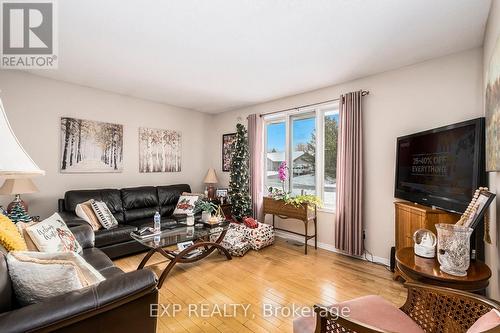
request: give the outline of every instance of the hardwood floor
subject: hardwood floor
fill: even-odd
[[[158,311],[165,314],[158,318],[158,332],[292,332],[293,317],[288,315],[287,311],[306,306],[305,311],[315,304],[330,304],[369,294],[379,294],[399,307],[403,304],[406,296],[405,290],[401,284],[392,280],[392,274],[384,267],[324,250],[309,248],[310,252],[305,256],[302,248],[277,237],[275,244],[259,251],[250,251],[243,257],[234,257],[232,261],[227,261],[224,256],[215,253],[200,262],[189,264],[178,264],[167,278],[160,292],[159,303],[164,305]],[[135,270],[145,253],[114,261],[118,266],[126,271]],[[167,263],[161,255],[155,255],[147,267],[154,270],[158,276]],[[173,304],[178,304],[176,309],[181,311],[174,314]],[[277,316],[269,316],[272,310],[277,312]],[[237,309],[233,315],[233,308]]]

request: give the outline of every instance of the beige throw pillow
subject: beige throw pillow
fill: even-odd
[[[94,231],[96,231],[102,228],[102,225],[100,224],[98,219],[91,205],[91,200],[88,200],[88,201],[81,203],[77,205],[75,211],[76,215],[86,221],[91,226]]]
[[[55,213],[52,216],[40,222],[26,228],[26,230],[34,244],[35,244],[39,251],[44,252],[80,252],[82,248],[59,214]]]
[[[11,278],[16,296],[22,305],[40,302],[47,298],[55,296],[76,290],[104,281],[105,279],[98,271],[84,260],[81,256],[73,252],[57,253],[33,252],[13,251],[6,256],[9,269],[9,274]]]
[[[16,225],[18,229],[19,232],[23,238],[27,246],[28,251],[39,251],[34,242],[33,242],[26,229],[27,228],[34,225],[38,223],[39,222],[17,222]]]

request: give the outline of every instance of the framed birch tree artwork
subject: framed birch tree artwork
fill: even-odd
[[[142,173],[165,172],[181,172],[181,133],[173,130],[145,128],[139,128],[139,171]]]
[[[92,173],[123,172],[123,125],[66,117],[61,117],[61,144],[60,167],[61,173]]]
[[[500,36],[496,42],[490,61],[486,79],[486,92],[485,97],[486,119],[486,171],[500,171]]]

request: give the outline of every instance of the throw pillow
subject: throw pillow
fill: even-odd
[[[14,251],[9,253],[6,257],[9,269],[9,273],[17,299],[22,305],[25,305],[42,301],[47,298],[55,296],[76,290],[104,281],[105,279],[98,271],[84,260],[81,256],[74,252],[58,253],[30,252],[18,252]]]
[[[175,209],[173,213],[174,215],[181,214],[192,214],[194,209],[194,205],[196,201],[197,201],[199,197],[195,195],[181,195],[179,198],[178,202]]]
[[[38,223],[39,222],[26,222],[28,223],[22,222],[18,222],[16,225],[19,232],[23,238],[27,246],[27,250],[30,251],[38,251],[38,249],[35,244],[32,240],[28,233],[26,229],[27,228]]]
[[[91,204],[91,200],[87,201],[79,204],[77,204],[75,211],[76,215],[86,221],[91,226],[94,231],[96,231],[102,228],[102,226],[99,221],[93,209]]]
[[[75,237],[63,220],[56,212],[52,216],[40,222],[26,228],[28,234],[40,252],[80,252],[82,249]]]
[[[24,251],[28,249],[25,242],[18,230],[16,226],[6,215],[0,214],[0,244],[8,251]]]
[[[109,229],[118,226],[118,223],[105,203],[101,201],[91,200],[91,204],[92,208],[100,223],[105,229]]]

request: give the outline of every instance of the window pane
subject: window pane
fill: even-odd
[[[271,123],[266,126],[267,136],[266,150],[267,154],[266,163],[266,177],[265,182],[266,188],[274,187],[282,189],[282,184],[279,179],[278,174],[278,170],[281,162],[285,161],[286,130],[285,121],[281,122]]]
[[[325,172],[324,177],[324,203],[326,207],[331,207],[335,206],[336,200],[336,175],[337,153],[338,125],[338,112],[332,112],[326,112],[324,119],[324,145],[325,149],[324,156],[324,168]]]
[[[316,146],[315,125],[315,114],[310,114],[312,115],[293,117],[292,120],[292,156],[291,160],[293,175],[291,180],[292,188],[292,192],[294,195],[307,194],[316,194],[315,165]]]

